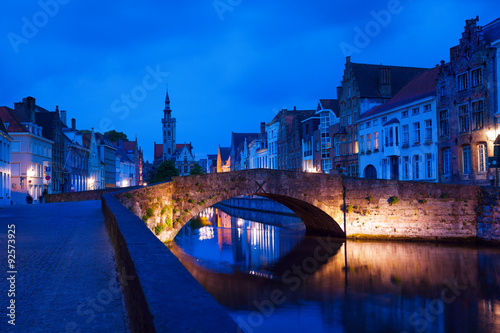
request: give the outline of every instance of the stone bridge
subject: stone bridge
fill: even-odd
[[[331,235],[337,237],[344,238],[345,234],[338,221],[342,222],[343,190],[341,177],[330,175],[283,171],[266,169],[254,169],[241,171],[181,177],[174,177],[172,181],[130,191],[119,196],[120,201],[135,214],[143,219],[149,228],[153,229],[159,225],[163,225],[166,240],[172,240],[180,229],[193,217],[205,209],[221,201],[244,195],[257,195],[271,199],[291,209],[304,222],[307,231]]]
[[[483,192],[479,186],[473,186],[341,177],[337,175],[320,174],[264,169],[254,169],[232,172],[180,177],[174,177],[172,181],[148,186],[115,195],[122,204],[142,219],[147,226],[163,241],[172,241],[178,231],[192,218],[205,209],[221,201],[244,195],[257,195],[277,201],[292,210],[304,223],[308,232],[342,238],[387,238],[402,239],[407,238],[432,239],[466,239],[475,240],[478,235],[478,215],[482,214],[481,209]],[[498,225],[498,221],[492,223]]]

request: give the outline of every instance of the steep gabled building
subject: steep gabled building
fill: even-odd
[[[22,102],[14,103],[14,112],[20,117],[23,122],[33,123],[42,128],[42,136],[47,139],[53,142],[52,147],[51,183],[53,193],[61,193],[64,188],[66,180],[64,177],[64,159],[65,155],[64,150],[64,141],[62,129],[65,125],[61,120],[59,110],[57,106],[55,111],[49,111],[37,105],[34,97],[27,97],[23,98]]]
[[[96,141],[99,150],[99,154],[101,161],[104,165],[104,180],[105,188],[112,188],[116,187],[117,178],[116,169],[116,152],[117,148],[113,144],[107,135],[99,133],[95,133]]]
[[[269,164],[272,169],[295,171],[302,171],[302,121],[314,115],[316,110],[297,110],[295,106],[293,110],[281,109],[276,115],[266,126],[268,146]]]
[[[220,145],[219,144],[218,150],[217,161],[217,165],[216,172],[218,173],[223,172],[227,172],[231,171],[231,160],[230,156],[231,148],[229,147],[220,147]]]
[[[340,107],[340,127],[337,133],[333,133],[334,143],[341,148],[339,152],[333,159],[333,166],[339,173],[353,177],[359,176],[358,155],[358,132],[357,123],[360,116],[372,108],[387,102],[417,75],[428,69],[424,68],[365,64],[351,62],[351,58],[347,56],[346,61],[343,78],[341,85],[337,89],[337,96]]]
[[[179,175],[182,176],[190,175],[190,170],[194,167],[195,163],[195,156],[191,142],[190,144],[183,143],[185,144],[176,144],[176,148],[173,157],[175,165],[179,172]]]
[[[230,151],[231,167],[231,171],[235,171],[247,169],[249,168],[249,164],[248,157],[249,157],[248,144],[257,139],[259,139],[262,137],[261,133],[234,133],[234,131],[231,135],[231,144]]]
[[[495,179],[495,169],[488,168],[488,157],[494,156],[494,142],[500,133],[499,124],[500,115],[498,111],[498,50],[500,34],[500,20],[491,23],[484,27],[478,26],[478,18],[467,20],[459,45],[450,48],[450,62],[441,61],[437,89],[438,100],[437,104],[439,127],[439,159],[440,163],[439,176],[441,182],[488,185]]]
[[[316,116],[320,118],[320,130],[321,140],[320,144],[321,150],[321,170],[326,173],[331,173],[332,165],[331,153],[332,143],[331,139],[332,137],[330,131],[331,126],[339,123],[339,117],[340,111],[339,104],[338,100],[334,99],[321,99],[318,104],[316,112]]]

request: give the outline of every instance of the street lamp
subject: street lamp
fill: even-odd
[[[495,135],[494,131],[490,130],[486,132],[487,139],[490,141],[494,141],[495,139]]]
[[[93,178],[89,178],[88,181],[88,185],[90,190],[93,190],[94,188],[94,180]]]

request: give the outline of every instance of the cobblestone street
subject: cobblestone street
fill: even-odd
[[[0,207],[0,268],[2,278],[0,300],[0,332],[128,332],[127,317],[117,278],[113,257],[113,250],[106,232],[100,208],[100,201],[78,202]],[[15,225],[16,268],[15,298],[16,314],[14,326],[8,324],[7,308],[10,300],[8,295],[7,238],[8,225]]]

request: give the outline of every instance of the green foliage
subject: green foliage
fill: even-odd
[[[188,203],[193,204],[195,203],[195,200],[191,199],[190,200],[189,198]]]
[[[150,204],[153,200],[153,198],[150,197],[149,200]]]
[[[346,209],[347,214],[348,213],[352,213],[353,211],[353,205],[348,205]]]
[[[166,213],[169,208],[170,207],[166,206],[161,209],[161,213],[159,214],[164,215]]]
[[[388,200],[389,203],[392,207],[392,205],[396,205],[400,200],[398,196],[391,196]]]
[[[192,167],[190,171],[190,175],[196,175],[205,174],[205,173],[202,168],[198,163],[195,163],[193,167]]]
[[[148,217],[147,215],[143,215],[142,218],[142,219],[145,223],[146,221],[147,223]]]
[[[449,198],[449,194],[447,193],[442,193],[440,197],[440,198],[444,199]]]
[[[166,226],[164,223],[162,223],[158,224],[158,225],[154,227],[155,233],[157,235],[159,235],[163,230],[164,232],[164,230]]]
[[[179,176],[179,172],[177,168],[176,169],[175,164],[172,160],[168,160],[163,162],[158,166],[158,168],[154,177],[154,182],[160,182],[165,181],[172,177]]]
[[[165,221],[165,224],[167,228],[172,228],[173,226],[173,221],[171,219],[167,218]]]
[[[122,132],[118,132],[114,130],[113,130],[103,133],[108,136],[110,139],[110,140],[115,142],[119,140],[128,141],[127,135],[126,134]]]
[[[373,197],[371,196],[369,196],[365,199],[367,199],[370,204],[373,200]]]
[[[125,197],[128,199],[129,199],[133,196],[132,195],[131,193],[125,193],[124,196]]]
[[[130,206],[127,208],[131,211],[134,209],[132,208],[134,207]]]
[[[427,200],[426,199],[422,199],[417,201],[421,204],[426,204],[427,202]]]
[[[154,213],[152,208],[150,206],[148,209],[147,207],[146,214],[146,215],[148,218],[152,217]]]

